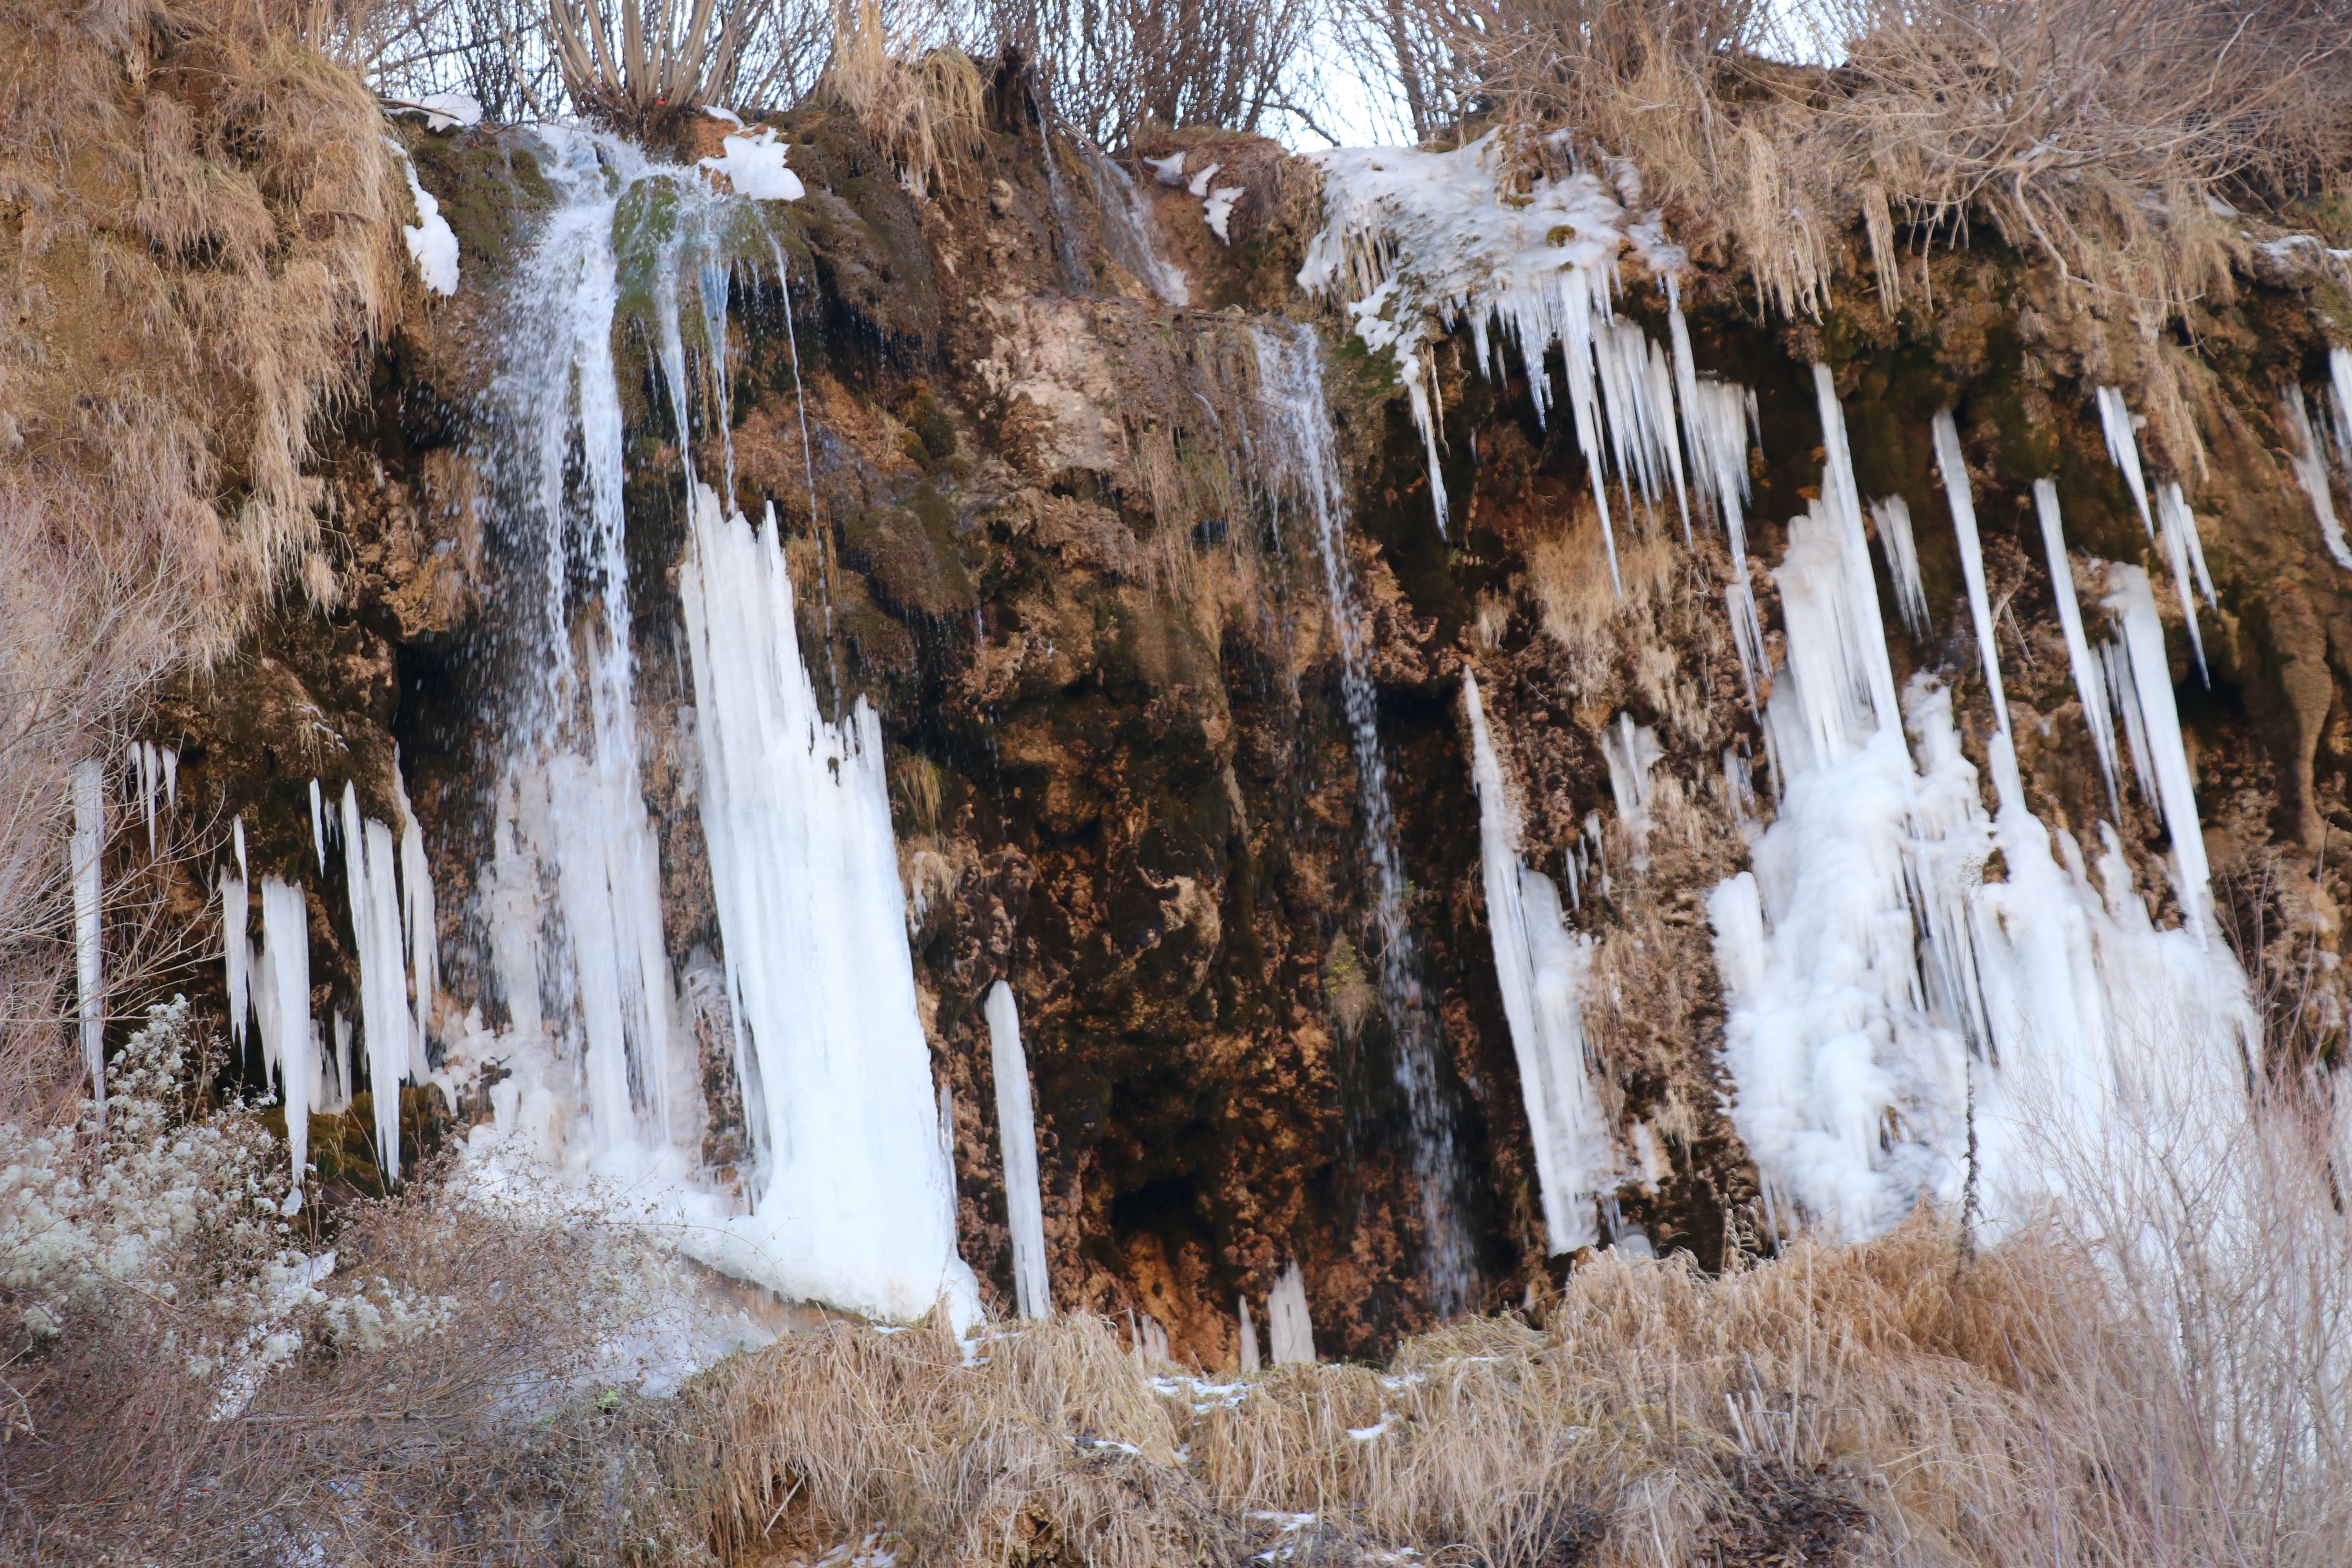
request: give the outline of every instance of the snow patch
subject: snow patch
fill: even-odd
[[[453,230],[440,214],[438,201],[423,187],[408,153],[397,142],[386,136],[383,143],[394,153],[404,174],[420,219],[417,224],[402,226],[406,245],[427,290],[446,297],[454,295],[459,281],[458,245]]]
[[[786,163],[791,144],[782,141],[773,128],[761,127],[757,132],[723,138],[721,157],[699,159],[699,167],[726,177],[736,195],[749,199],[798,201],[805,195],[805,186]]]

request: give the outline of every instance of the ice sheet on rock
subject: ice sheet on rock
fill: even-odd
[[[878,718],[862,698],[842,726],[826,721],[800,657],[791,581],[772,510],[761,531],[720,511],[716,495],[698,487],[681,584],[701,764],[699,808],[740,1023],[739,1067],[758,1153],[753,1209],[684,1243],[722,1269],[795,1295],[892,1318],[916,1317],[946,1295],[961,1324],[977,1313],[977,1285],[956,1254],[954,1218],[905,926]]]
[[[1950,694],[1920,675],[1901,700],[1911,747],[1871,691],[1866,643],[1885,638],[1853,562],[1864,559],[1862,541],[1840,524],[1842,444],[1832,436],[1823,500],[1792,524],[1780,580],[1789,649],[1766,718],[1786,780],[1779,817],[1753,841],[1750,869],[1718,885],[1708,902],[1727,1008],[1725,1060],[1735,1087],[1731,1114],[1775,1206],[1853,1237],[1883,1231],[1927,1195],[1955,1202],[1972,1178],[1991,1227],[2030,1211],[2061,1178],[2050,1130],[2077,1155],[2106,1133],[2117,1098],[2241,1097],[2252,1023],[2243,981],[2225,946],[2208,940],[2202,848],[2151,590],[2137,568],[2111,567],[2106,605],[2123,626],[2124,646],[2110,664],[2144,773],[2153,774],[2178,854],[2183,929],[2155,929],[2109,833],[2095,885],[2079,845],[2031,814],[2009,736],[1996,730],[1989,747],[1998,809],[1989,817],[1952,719]],[[2042,497],[2045,538],[2064,618],[2072,590],[2052,493]],[[2080,688],[2099,688],[2079,617],[2068,641]]]
[[[2033,491],[2050,577],[2077,694],[2095,748],[2110,803],[2111,815],[2120,820],[2118,763],[2115,728],[2107,702],[2105,679],[2088,641],[2063,536],[2058,494],[2053,481],[2044,478],[2034,482]]]
[[[1318,1360],[1306,1288],[1300,1266],[1295,1259],[1286,1266],[1269,1292],[1267,1307],[1270,1352],[1273,1364],[1314,1364]]]
[[[1053,1315],[1044,1228],[1032,1089],[1021,1037],[1016,1001],[1008,984],[1000,978],[989,991],[983,1009],[990,1042],[1018,1309],[1023,1317],[1042,1318]]]
[[[803,181],[786,164],[791,144],[783,142],[772,128],[763,127],[752,133],[727,135],[722,141],[720,156],[699,159],[699,167],[726,177],[736,195],[758,201],[798,201],[806,195]]]
[[[1220,186],[1210,190],[1203,200],[1203,214],[1206,224],[1222,243],[1231,244],[1228,227],[1232,210],[1241,196],[1245,194],[1245,186]]]
[[[459,281],[459,249],[453,229],[440,215],[438,201],[423,187],[408,153],[400,143],[387,137],[383,140],[404,172],[418,216],[418,224],[402,226],[406,247],[428,291],[446,297],[455,294]]]
[[[1951,409],[1943,409],[1932,418],[1932,435],[1942,480],[1954,521],[1957,543],[1979,654],[1980,666],[1998,728],[2005,734],[2011,731],[2011,718],[2003,691],[1997,636],[1988,593],[1982,551],[1970,486]]]
[[[1496,967],[1536,1157],[1538,1192],[1550,1252],[1556,1255],[1591,1245],[1597,1239],[1596,1202],[1611,1182],[1616,1162],[1587,1058],[1580,1001],[1591,961],[1592,939],[1566,930],[1554,884],[1521,863],[1519,815],[1508,796],[1474,674],[1465,668],[1464,692],[1472,734],[1472,777],[1479,805],[1482,876]]]

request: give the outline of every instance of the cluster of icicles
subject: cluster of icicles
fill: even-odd
[[[2092,642],[2051,480],[2033,491],[2074,679],[2114,816],[2121,817],[2122,755],[2169,835],[2180,929],[2156,929],[2109,824],[2091,848],[2036,819],[2024,803],[1969,481],[1949,411],[1935,420],[1935,440],[1994,723],[1989,752],[1999,808],[1989,817],[1954,724],[1950,693],[1924,675],[1896,691],[1843,416],[1828,370],[1815,367],[1826,467],[1822,497],[1790,525],[1779,587],[1787,646],[1761,715],[1779,806],[1769,827],[1757,820],[1738,759],[1726,756],[1727,794],[1750,841],[1753,864],[1710,896],[1737,1127],[1759,1166],[1776,1223],[1806,1220],[1855,1237],[1884,1231],[1925,1197],[1976,1201],[1995,1225],[2063,1183],[2062,1168],[2133,1111],[2240,1093],[2254,1036],[2242,973],[2213,932],[2203,841],[2152,585],[2138,567],[2091,565],[2114,637]],[[1640,185],[1624,168],[1502,191],[1499,142],[1491,138],[1450,153],[1387,149],[1326,153],[1328,225],[1310,250],[1301,286],[1342,293],[1366,346],[1392,353],[1426,443],[1438,522],[1445,519],[1430,329],[1467,326],[1479,366],[1500,375],[1496,328],[1517,341],[1539,417],[1551,404],[1546,353],[1562,349],[1568,401],[1615,570],[1611,479],[1622,513],[1667,504],[1720,520],[1733,569],[1726,605],[1752,706],[1764,651],[1748,577],[1744,516],[1754,395],[1696,372],[1673,278],[1682,258],[1634,214]],[[1472,674],[1465,677],[1496,963],[1534,1140],[1543,1214],[1553,1251],[1592,1244],[1612,1192],[1655,1158],[1640,1126],[1625,1150],[1606,1120],[1580,1014],[1594,941],[1571,930],[1555,881],[1525,861],[1520,823]],[[2150,492],[2125,396],[2107,386],[2095,394],[2108,450],[2170,575],[2201,675],[2197,597],[2214,602],[2194,517],[2177,482]],[[1655,739],[1623,715],[1602,746],[1621,820],[1640,868]],[[1868,503],[1904,623],[1925,637],[1929,618],[1907,507],[1893,496]],[[1670,348],[1613,314],[1620,252],[1630,248],[1666,282]],[[2305,455],[2297,470],[2336,558],[2352,566],[2301,392],[2285,400]],[[2352,483],[2352,353],[2337,349],[2328,437]],[[1572,904],[1586,876],[1608,877],[1596,821],[1564,858]]]

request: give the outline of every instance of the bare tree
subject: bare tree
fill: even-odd
[[[1033,61],[1051,112],[1102,145],[1118,146],[1143,124],[1206,125],[1255,132],[1274,113],[1300,107],[1299,66],[1316,16],[1308,0],[988,0],[977,26],[999,43],[1015,45]]]

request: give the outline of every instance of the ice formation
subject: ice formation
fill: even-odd
[[[1270,1358],[1275,1364],[1314,1363],[1318,1359],[1315,1346],[1305,1283],[1299,1265],[1295,1260],[1289,1263],[1269,1292],[1267,1306]]]
[[[718,1267],[793,1294],[898,1319],[921,1314],[944,1294],[961,1322],[976,1312],[977,1285],[956,1254],[950,1171],[944,1154],[905,924],[878,718],[862,698],[840,726],[826,721],[799,655],[791,581],[772,510],[760,531],[698,489],[682,586],[701,765],[700,809],[737,1018],[738,1065],[760,1160],[752,1211],[686,1240]]]
[[[157,853],[159,801],[165,806],[176,805],[176,780],[177,752],[170,748],[159,747],[151,742],[134,742],[126,750],[126,767],[135,775],[137,793],[144,816],[150,857]]]
[[[414,100],[386,100],[385,107],[394,113],[420,112],[425,115],[427,129],[434,132],[479,125],[483,117],[483,109],[478,100],[465,92],[450,91],[425,95]]]
[[[2011,731],[2011,719],[2001,680],[1997,635],[1987,588],[1983,556],[1970,487],[1952,412],[1947,408],[1938,412],[1932,420],[1932,435],[1942,479],[1954,521],[1957,543],[1984,678],[1997,725],[2005,735]]]
[[[798,201],[805,195],[804,184],[786,163],[791,144],[782,142],[772,128],[761,127],[758,132],[723,137],[721,156],[701,158],[699,167],[726,177],[734,194],[745,199]]]
[[[2165,487],[2152,512],[2148,488],[2139,457],[2136,431],[2139,422],[2130,412],[2126,400],[2116,387],[2100,386],[2095,394],[2106,445],[2112,460],[2123,473],[2148,537],[2165,552],[2201,679],[2208,679],[2200,624],[2190,584],[2192,570],[2210,604],[2214,600],[2214,591],[2205,566],[2196,523],[2177,483]]]
[[[422,1035],[409,1004],[408,967],[404,949],[404,912],[397,881],[394,841],[386,825],[362,817],[354,787],[346,782],[341,806],[344,864],[360,983],[361,1037],[366,1052],[374,1113],[376,1142],[386,1180],[399,1178],[400,1081],[406,1077],[420,1082],[428,1076]]]
[[[1034,1110],[1028,1068],[1021,1037],[1016,1002],[1009,985],[1000,978],[991,988],[984,1005],[995,1089],[1003,1174],[1019,1312],[1024,1317],[1049,1317],[1053,1312],[1045,1240]]]
[[[2120,820],[2118,763],[2114,727],[2107,700],[2104,672],[2088,642],[2063,531],[2059,500],[2054,481],[2044,478],[2034,482],[2033,492],[2052,585],[2076,689],[2113,810]]]
[[[1223,243],[1230,244],[1229,225],[1232,211],[1239,198],[1246,192],[1243,186],[1221,186],[1211,189],[1203,200],[1203,215],[1207,225]]]
[[[1257,1331],[1245,1294],[1237,1298],[1239,1347],[1238,1370],[1245,1373],[1258,1372],[1261,1366],[1261,1356]]]
[[[1482,874],[1496,967],[1536,1157],[1538,1190],[1549,1250],[1559,1255],[1597,1241],[1596,1199],[1612,1184],[1616,1158],[1593,1086],[1584,1042],[1581,994],[1591,962],[1591,940],[1566,930],[1555,884],[1519,860],[1520,826],[1486,721],[1475,675],[1465,669],[1464,698],[1472,733],[1471,777],[1479,801]]]
[[[307,1170],[308,1121],[316,1071],[314,1053],[316,1035],[311,1017],[308,901],[303,888],[265,875],[261,882],[262,940],[250,957],[251,994],[266,1071],[275,1071],[279,1080],[294,1179],[285,1205],[289,1213],[299,1205]],[[397,1163],[396,1137],[389,1159]]]
[[[103,854],[107,837],[105,765],[93,757],[72,764],[69,780],[74,823],[69,843],[68,866],[75,916],[77,994],[81,1051],[95,1102],[102,1114],[105,1101],[104,1057],[105,995],[102,923]]]
[[[2295,444],[2289,459],[2296,478],[2312,507],[2329,552],[2338,564],[2352,570],[2352,548],[2334,502],[2331,479],[2321,440],[2310,418],[2306,399],[2300,384],[2291,383],[2281,389],[2282,416]],[[2352,481],[2352,449],[2347,449],[2347,479]]]
[[[1678,333],[1675,364],[1638,329],[1613,315],[1620,252],[1629,247],[1656,274],[1668,274],[1682,265],[1682,252],[1665,243],[1654,213],[1637,219],[1597,174],[1536,175],[1519,190],[1515,176],[1530,150],[1492,133],[1453,152],[1406,148],[1333,149],[1311,155],[1324,170],[1327,224],[1310,244],[1297,280],[1309,292],[1343,294],[1365,347],[1391,354],[1426,449],[1435,517],[1443,531],[1449,510],[1440,467],[1441,415],[1431,369],[1432,323],[1469,328],[1475,363],[1500,377],[1502,336],[1514,340],[1540,419],[1552,399],[1544,357],[1555,343],[1563,350],[1569,404],[1580,449],[1589,460],[1614,573],[1614,524],[1603,477],[1611,468],[1629,505],[1636,484],[1647,507],[1671,481],[1678,504],[1685,478],[1675,406],[1685,339]]]
[[[1648,867],[1647,840],[1653,825],[1649,808],[1652,793],[1650,773],[1662,752],[1654,727],[1636,725],[1630,713],[1620,713],[1616,724],[1601,732],[1601,746],[1620,821],[1629,839],[1631,863],[1636,870]]]
[[[1349,502],[1323,383],[1318,342],[1310,326],[1251,327],[1259,385],[1258,419],[1249,456],[1282,502],[1310,518],[1340,659],[1342,695],[1358,771],[1364,849],[1379,938],[1381,990],[1396,1037],[1397,1072],[1412,1113],[1413,1155],[1423,1209],[1426,1275],[1446,1310],[1465,1304],[1472,1278],[1467,1239],[1453,1205],[1462,1182],[1453,1140],[1452,1111],[1440,1093],[1433,1028],[1422,997],[1417,952],[1404,907],[1404,873],[1397,844],[1369,661],[1347,544]]]
[[[1735,1087],[1732,1112],[1776,1209],[1854,1237],[1885,1230],[1925,1196],[1957,1204],[1970,1188],[1994,1225],[2047,1194],[2065,1163],[2042,1132],[2054,1110],[2091,1150],[2107,1126],[2097,1109],[2125,1096],[2234,1094],[2251,1026],[2243,981],[2226,948],[2208,936],[2201,842],[2153,597],[2137,568],[2110,567],[2107,605],[2123,631],[2122,671],[2178,858],[2184,927],[2156,929],[2110,835],[2099,858],[2098,889],[2072,835],[2053,832],[2028,810],[2009,736],[1996,729],[1989,744],[1998,809],[1989,817],[1952,721],[1950,694],[1916,677],[1897,707],[1863,537],[1843,514],[1853,486],[1840,411],[1823,375],[1819,384],[1829,465],[1822,501],[1790,525],[1790,547],[1779,572],[1789,651],[1766,716],[1786,783],[1779,818],[1754,841],[1751,869],[1720,883],[1708,901],[1728,1010],[1725,1056]],[[2053,499],[2043,527],[2065,583]],[[2079,684],[2087,680],[2086,638],[2069,635]]]
[[[438,201],[423,187],[408,153],[400,143],[387,137],[384,141],[402,168],[418,215],[418,224],[402,226],[406,246],[427,290],[446,297],[455,294],[459,279],[459,258],[457,241],[446,220],[440,216]]]

